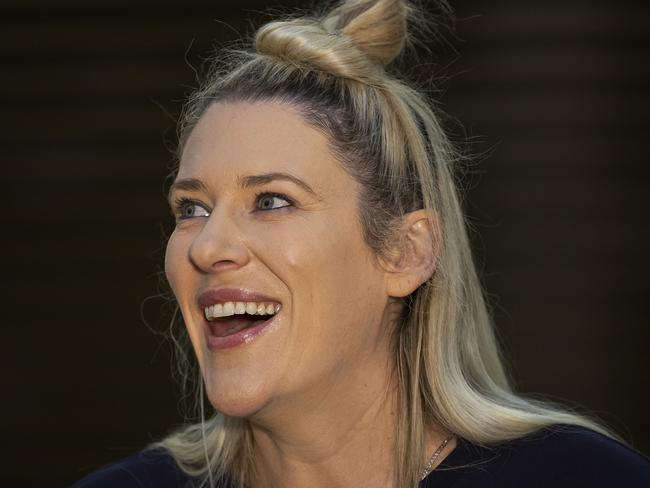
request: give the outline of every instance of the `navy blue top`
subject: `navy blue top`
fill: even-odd
[[[591,488],[607,487],[650,488],[650,458],[614,440],[585,428],[561,425],[540,430],[523,438],[488,447],[476,445],[462,439],[458,440],[457,447],[420,484],[420,488]],[[180,470],[167,452],[161,449],[138,452],[125,459],[102,468],[74,484],[71,488],[188,488],[198,486],[198,481],[187,476]]]

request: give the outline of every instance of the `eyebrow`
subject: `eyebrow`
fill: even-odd
[[[249,188],[263,185],[273,181],[281,180],[282,181],[288,181],[293,183],[314,196],[316,196],[316,192],[305,182],[299,178],[290,174],[282,172],[274,172],[270,173],[255,175],[240,176],[237,180],[240,187],[245,188]]]
[[[264,174],[240,176],[236,179],[238,184],[241,188],[250,188],[264,185],[273,181],[288,181],[293,183],[312,195],[317,196],[316,192],[305,182],[299,178],[288,173],[280,172],[273,172]],[[185,179],[176,180],[171,186],[168,193],[168,200],[171,200],[171,196],[174,191],[182,190],[189,191],[198,191],[207,192],[207,187],[201,180],[194,178],[183,178]]]

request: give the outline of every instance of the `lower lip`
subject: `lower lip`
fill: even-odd
[[[216,336],[210,331],[209,323],[206,319],[206,328],[207,346],[212,351],[222,350],[232,348],[241,345],[250,343],[253,340],[272,324],[278,314],[276,314],[267,320],[253,327],[244,329],[234,334],[222,337]]]

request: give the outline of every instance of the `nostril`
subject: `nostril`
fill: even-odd
[[[221,261],[214,262],[211,266],[213,270],[218,271],[231,269],[236,268],[240,266],[241,265],[236,262],[231,260],[219,260]]]
[[[250,254],[237,228],[229,217],[222,214],[226,211],[223,207],[221,210],[214,209],[210,217],[206,219],[201,219],[201,223],[197,222],[191,229],[187,228],[187,232],[193,232],[188,251],[190,260],[198,270],[208,273],[236,269],[246,264],[250,259]]]

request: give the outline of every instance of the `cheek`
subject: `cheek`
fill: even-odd
[[[204,357],[200,332],[200,328],[195,323],[191,313],[192,291],[196,289],[195,274],[188,257],[188,250],[193,238],[187,233],[175,230],[170,237],[167,244],[164,264],[166,277],[182,313],[184,322],[199,363],[203,369]]]
[[[168,241],[166,248],[164,264],[165,274],[170,285],[175,295],[179,300],[178,291],[182,289],[179,282],[182,281],[183,274],[182,270],[185,265],[186,257],[187,253],[185,239],[176,231],[174,231]]]
[[[278,272],[283,274],[295,301],[301,345],[305,345],[306,341],[315,343],[318,350],[326,344],[341,351],[358,346],[356,339],[363,334],[366,326],[374,326],[376,318],[379,277],[369,260],[370,252],[364,242],[360,231],[352,219],[339,218],[324,222],[317,226],[302,226],[295,239],[286,239],[281,247],[276,248],[282,255],[282,261],[286,267]]]
[[[165,274],[167,279],[173,290],[175,279],[174,280],[175,273],[175,268],[177,263],[176,256],[176,250],[174,244],[174,234],[172,234],[168,240],[165,253],[164,266]]]

